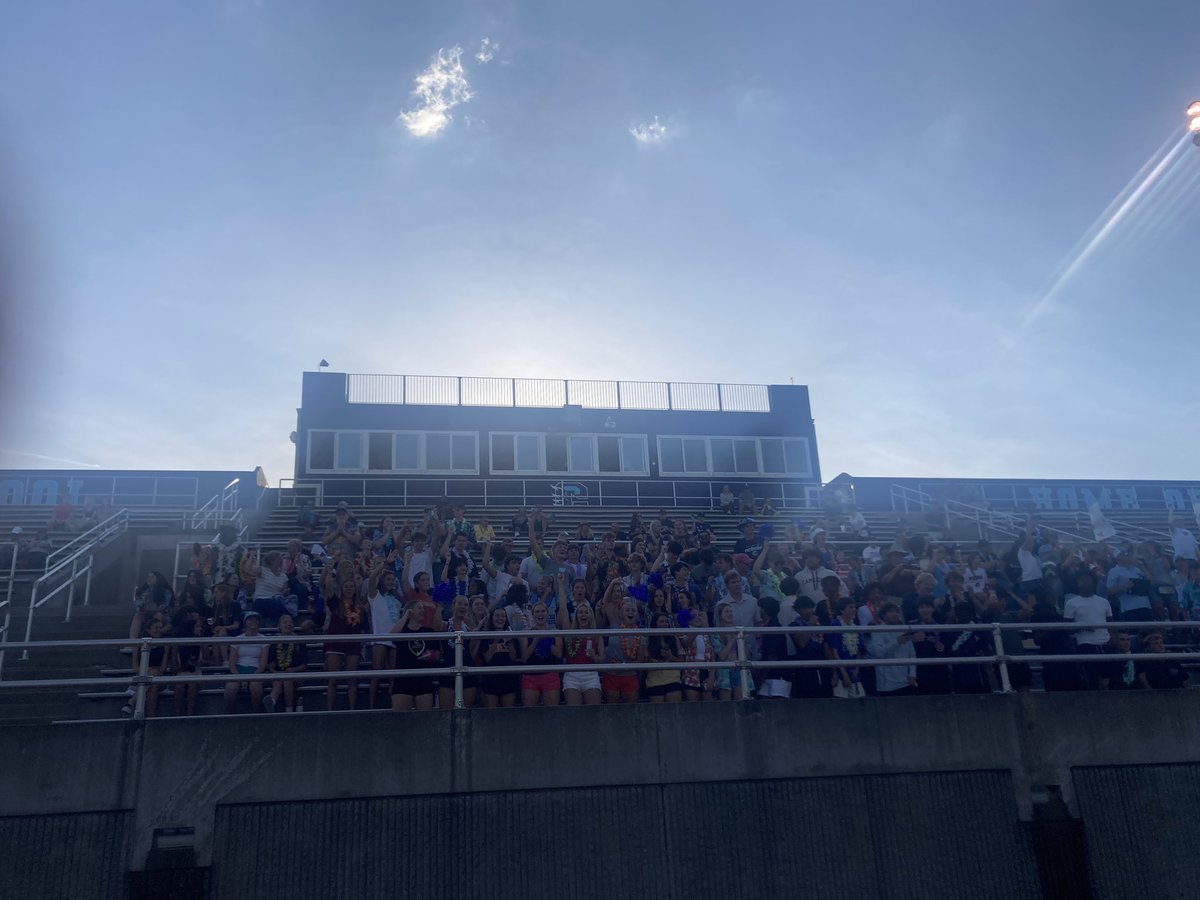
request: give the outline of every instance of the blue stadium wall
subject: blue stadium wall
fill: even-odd
[[[0,505],[52,506],[64,498],[79,506],[86,498],[109,503],[115,508],[130,507],[200,507],[235,479],[239,479],[237,502],[242,508],[253,508],[267,484],[262,469],[231,471],[108,470],[90,469],[0,470]]]
[[[1182,481],[1116,480],[967,479],[857,477],[842,475],[832,481],[830,486],[844,488],[847,496],[852,496],[860,507],[867,510],[891,510],[903,507],[893,499],[893,487],[898,486],[919,490],[935,498],[988,506],[994,510],[1035,511],[1087,510],[1093,502],[1103,510],[1181,510],[1191,513],[1194,502],[1200,502],[1200,482]]]
[[[309,371],[304,375],[301,407],[297,411],[295,482],[320,483],[322,501],[327,504],[340,500],[367,505],[392,503],[409,505],[453,499],[469,504],[552,503],[558,484],[591,503],[709,508],[725,483],[739,489],[748,483],[758,497],[768,497],[785,506],[801,507],[816,499],[821,477],[816,438],[807,386],[766,385],[770,410],[761,412],[587,408],[581,406],[533,407],[350,402],[347,374]],[[342,471],[311,465],[314,433],[352,432],[368,433],[375,431],[412,434],[455,433],[476,435],[471,471],[371,471],[365,455],[360,470]],[[496,470],[492,465],[492,435],[645,437],[646,470],[608,474],[546,471],[546,452],[542,454],[543,470],[529,473]],[[659,437],[786,439],[803,463],[784,472],[663,472]]]

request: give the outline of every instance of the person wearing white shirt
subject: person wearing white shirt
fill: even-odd
[[[1084,571],[1077,576],[1078,594],[1067,595],[1063,612],[1063,619],[1092,627],[1074,632],[1078,654],[1102,655],[1110,639],[1110,633],[1106,626],[1107,622],[1112,619],[1112,607],[1105,597],[1096,594],[1096,577],[1092,572]],[[1088,687],[1097,687],[1103,674],[1103,666],[1098,663],[1086,663],[1083,668]]]
[[[1024,534],[1017,538],[1013,546],[1014,551],[1021,570],[1020,587],[1024,594],[1041,585],[1043,574],[1041,563],[1035,552],[1035,538],[1032,525],[1027,525]]]
[[[433,557],[432,550],[425,544],[426,536],[419,532],[412,535],[410,547],[405,551],[405,555],[402,576],[406,587],[411,591],[415,586],[414,580],[419,573],[423,572],[433,579]]]
[[[819,552],[811,548],[805,552],[805,567],[797,572],[794,576],[799,584],[799,596],[806,597],[817,603],[825,596],[821,586],[822,578],[831,575],[837,577],[837,572],[821,566],[821,556]],[[849,591],[845,584],[839,579],[841,585],[839,593],[843,597],[849,596]]]
[[[1186,559],[1190,562],[1196,561],[1200,546],[1191,530],[1178,526],[1174,526],[1171,532],[1171,537],[1175,559]]]

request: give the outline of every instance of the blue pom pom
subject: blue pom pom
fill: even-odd
[[[649,602],[649,593],[648,588],[644,585],[636,585],[630,587],[628,590],[629,595],[643,602]]]
[[[662,589],[664,583],[662,572],[657,571],[650,574],[648,578],[649,585]]]
[[[432,596],[435,601],[444,604],[450,604],[453,600],[455,595],[453,582],[440,582],[432,591]]]
[[[764,523],[759,527],[758,532],[759,537],[765,540],[773,538],[775,531],[775,527],[774,523]]]
[[[694,617],[695,613],[693,609],[680,609],[677,614],[677,620],[680,627],[689,627]]]

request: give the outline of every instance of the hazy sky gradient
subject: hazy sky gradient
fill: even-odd
[[[1157,163],[1183,134],[1183,108],[1200,94],[1200,6],[1193,2],[819,3],[226,3],[11,3],[0,36],[0,194],[22,315],[4,325],[20,377],[8,383],[0,465],[264,469],[272,480],[289,475],[301,373],[326,356],[337,370],[368,372],[810,384],[824,474],[1196,478],[1200,148],[1185,144],[1108,229],[1097,219],[1146,162]]]

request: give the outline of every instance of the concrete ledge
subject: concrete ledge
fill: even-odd
[[[0,816],[134,809],[131,869],[142,867],[156,827],[195,827],[199,863],[208,864],[214,811],[222,804],[513,791],[520,790],[945,772],[1004,771],[1011,773],[1017,808],[1024,819],[1031,813],[1030,791],[1035,785],[1058,784],[1073,808],[1072,768],[1192,762],[1200,745],[1200,692],[1165,692],[998,695],[894,698],[881,700],[670,704],[392,714],[386,712],[214,717],[0,727]]]

